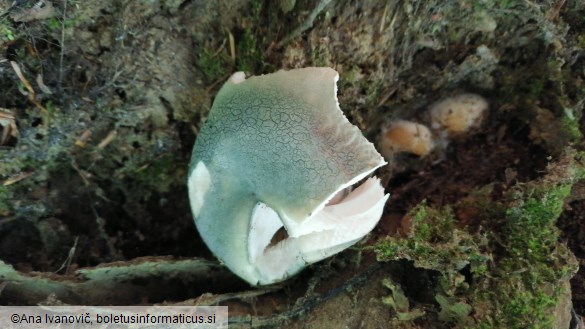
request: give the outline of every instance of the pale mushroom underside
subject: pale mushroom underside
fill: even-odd
[[[275,233],[285,225],[276,212],[263,203],[258,203],[254,210],[252,217],[248,246],[249,261],[257,267],[263,278],[259,283],[267,283],[274,282],[293,274],[297,270],[286,265],[297,263],[297,259],[301,258],[306,265],[319,261],[335,254],[354,244],[372,230],[378,222],[388,197],[377,179],[369,178],[338,203],[325,206],[303,222],[287,229],[288,237],[274,245],[269,245]]]

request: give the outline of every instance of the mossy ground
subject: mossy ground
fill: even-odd
[[[72,266],[58,273],[72,273],[77,268],[147,256],[204,257],[213,259],[195,232],[186,198],[185,177],[193,142],[221,83],[236,69],[255,76],[279,69],[318,65],[335,67],[340,73],[339,100],[346,116],[375,144],[381,127],[395,117],[425,121],[425,109],[437,99],[460,92],[478,92],[490,100],[490,112],[484,125],[469,135],[457,139],[425,160],[401,155],[379,173],[391,197],[380,223],[367,243],[306,271],[284,285],[254,296],[253,302],[237,292],[245,287],[235,278],[227,279],[234,295],[223,296],[234,312],[265,325],[374,327],[382,322],[398,328],[525,328],[528,322],[536,329],[554,326],[569,287],[565,285],[576,269],[571,250],[582,260],[583,226],[576,222],[585,216],[585,193],[581,192],[583,136],[585,8],[580,1],[483,1],[330,2],[311,23],[306,21],[316,6],[314,1],[89,1],[55,2],[52,17],[16,23],[12,14],[29,8],[1,7],[0,36],[4,60],[0,61],[1,108],[14,112],[18,135],[0,145],[0,258],[20,271],[54,272],[67,260]],[[582,271],[572,281],[576,312],[585,313]],[[17,63],[35,93],[32,103],[26,83],[18,77],[10,61]],[[308,27],[294,35],[296,26]],[[209,293],[226,293],[220,287]],[[364,270],[379,265],[374,273]],[[72,245],[77,251],[68,259]]]
[[[475,197],[457,206],[467,208],[490,209],[480,227],[464,229],[456,227],[453,211],[449,208],[436,210],[423,203],[405,217],[408,232],[402,237],[390,237],[375,246],[379,261],[406,259],[413,261],[416,268],[439,272],[438,278],[430,287],[439,305],[439,319],[466,328],[555,328],[558,315],[554,310],[557,305],[566,304],[567,292],[566,282],[575,274],[578,268],[577,261],[564,243],[558,241],[560,232],[556,225],[573,185],[584,177],[583,155],[570,152],[559,163],[550,166],[546,175],[538,180],[529,183],[512,186],[501,200],[494,200],[484,193],[477,193]],[[450,307],[457,307],[453,310],[444,311]]]

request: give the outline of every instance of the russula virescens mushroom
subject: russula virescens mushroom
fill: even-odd
[[[339,108],[336,95],[337,72],[329,68],[304,68],[254,77],[246,79],[243,72],[235,73],[224,85],[217,95],[208,118],[197,137],[190,165],[188,185],[191,206],[197,228],[208,247],[229,269],[252,285],[268,284],[284,280],[298,272],[306,266],[339,252],[357,242],[374,228],[382,214],[384,205],[388,198],[378,179],[369,178],[348,193],[351,186],[361,181],[385,163],[372,144],[364,138],[360,130],[349,122]],[[271,245],[272,237],[283,226],[289,236]]]

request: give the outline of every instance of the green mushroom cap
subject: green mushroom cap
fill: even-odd
[[[252,284],[269,283],[284,279],[302,269],[307,263],[298,239],[284,240],[279,248],[288,252],[275,256],[282,264],[282,273],[266,275],[250,254],[256,247],[251,248],[250,233],[262,240],[261,245],[266,244],[277,229],[284,225],[290,237],[298,238],[309,230],[301,228],[315,217],[337,193],[354,184],[385,163],[372,144],[364,138],[360,130],[349,122],[340,110],[336,96],[337,71],[329,68],[303,68],[244,79],[243,73],[237,72],[225,83],[216,98],[208,118],[197,137],[190,165],[188,186],[195,223],[205,242],[218,258],[237,274]],[[386,196],[381,191],[375,204]],[[260,205],[268,207],[268,211],[259,211]],[[254,216],[268,219],[253,221]]]

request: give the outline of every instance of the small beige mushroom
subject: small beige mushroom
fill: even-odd
[[[391,123],[383,132],[380,142],[381,154],[389,160],[394,154],[404,152],[414,154],[421,157],[425,156],[432,151],[434,144],[432,134],[427,126],[414,122],[403,120],[398,120]]]
[[[456,136],[467,132],[471,129],[480,125],[486,112],[489,107],[487,100],[480,95],[467,93],[458,95],[444,99],[434,104],[430,107],[431,127],[436,130],[441,130],[446,132],[448,136]]]

